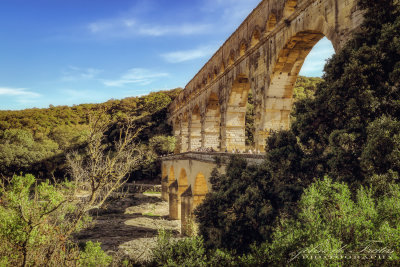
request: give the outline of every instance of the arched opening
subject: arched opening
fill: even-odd
[[[225,124],[225,147],[228,152],[230,152],[233,150],[245,151],[246,149],[245,141],[246,137],[245,132],[245,125],[246,121],[245,119],[247,108],[248,95],[250,90],[250,85],[249,80],[247,76],[242,74],[237,77],[233,84],[232,89],[230,95],[226,113]]]
[[[223,73],[225,71],[225,67],[224,63],[221,63],[220,72],[221,73]]]
[[[266,25],[266,33],[272,32],[275,27],[277,22],[276,16],[275,14],[271,14],[269,17],[269,18]]]
[[[181,195],[186,191],[189,186],[189,184],[186,171],[182,168],[180,172],[179,178],[178,181],[178,218],[181,218]]]
[[[180,140],[181,150],[180,148],[181,153],[187,152],[188,151],[189,131],[188,116],[186,112],[182,117],[181,126]]]
[[[304,31],[297,34],[290,39],[278,55],[275,66],[272,73],[271,72],[269,87],[265,96],[264,110],[261,124],[262,128],[257,132],[259,136],[256,139],[256,145],[258,149],[263,150],[265,146],[265,140],[272,131],[276,131],[288,129],[290,125],[290,115],[293,104],[293,97],[294,87],[298,78],[299,73],[307,56],[313,48],[324,36],[320,31]]]
[[[260,31],[256,29],[253,33],[252,35],[251,42],[251,47],[253,47],[259,43],[260,39]]]
[[[190,151],[194,151],[201,147],[201,119],[199,106],[196,105],[196,106],[192,112],[191,118],[190,135]]]
[[[247,48],[246,44],[243,42],[242,42],[240,46],[240,54],[239,52],[240,57],[244,56],[246,52]]]
[[[218,95],[213,92],[209,97],[206,110],[206,114],[204,124],[204,148],[208,149],[212,149],[216,151],[220,151],[220,107]]]
[[[232,51],[231,53],[228,60],[228,67],[233,65],[235,61],[234,54]]]
[[[196,177],[194,186],[193,199],[193,208],[195,208],[200,204],[201,204],[205,197],[208,192],[207,182],[204,175],[201,173],[199,173]]]
[[[288,17],[289,16],[294,12],[297,5],[297,0],[288,0],[285,5],[284,12],[284,17]]]

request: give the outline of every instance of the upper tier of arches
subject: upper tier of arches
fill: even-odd
[[[178,109],[188,98],[192,98],[199,92],[225,72],[250,50],[254,49],[262,38],[267,38],[274,30],[279,22],[288,18],[296,9],[298,0],[277,1],[278,4],[266,5],[274,0],[265,0],[261,2],[230,37],[187,85],[182,93],[178,97],[174,104],[174,109]],[[259,9],[269,14],[264,18],[260,18]],[[270,10],[265,10],[270,8]]]

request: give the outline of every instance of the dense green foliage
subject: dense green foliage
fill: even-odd
[[[348,186],[342,183],[334,183],[326,177],[323,181],[318,181],[307,188],[299,203],[300,211],[296,220],[288,220],[283,218],[275,230],[272,242],[264,252],[273,255],[272,260],[273,265],[285,265],[288,261],[292,261],[293,266],[327,266],[334,263],[344,263],[337,259],[330,260],[329,258],[346,254],[365,254],[371,256],[371,251],[387,248],[381,255],[396,261],[400,259],[400,185],[389,185],[385,196],[374,198],[372,190],[361,187],[357,190],[355,200],[352,199],[352,194]],[[391,260],[387,261],[362,260],[354,257],[350,262],[355,266],[367,266],[377,263],[381,266],[385,264],[395,264]],[[311,259],[310,255],[327,256],[327,258],[317,259]]]
[[[149,146],[149,140],[153,137],[155,138],[149,150],[149,154],[145,163],[142,168],[136,170],[136,177],[156,176],[158,169],[155,160],[160,153],[168,153],[173,151],[173,140],[166,140],[155,136],[169,135],[170,129],[166,122],[166,107],[179,94],[180,88],[170,91],[152,93],[146,96],[126,98],[121,100],[113,100],[100,104],[86,104],[70,107],[65,106],[53,107],[46,109],[30,109],[19,111],[0,111],[0,174],[8,176],[21,172],[34,174],[39,177],[46,178],[53,176],[60,177],[65,176],[65,156],[69,151],[81,148],[85,143],[89,131],[88,126],[90,118],[101,116],[111,124],[115,124],[112,131],[107,133],[110,137],[110,141],[118,131],[119,125],[128,117],[134,119],[136,127],[142,130],[137,140],[145,146]]]
[[[197,219],[200,223],[199,232],[204,238],[206,246],[210,248],[226,248],[240,253],[247,252],[253,242],[258,244],[269,239],[273,228],[273,222],[281,215],[294,215],[296,204],[303,190],[310,182],[304,178],[302,162],[302,152],[297,143],[296,137],[289,131],[285,131],[278,134],[273,134],[268,140],[269,151],[265,163],[259,166],[249,165],[243,158],[235,157],[228,163],[226,174],[213,173],[210,179],[212,186],[212,191],[195,212]]]
[[[254,266],[261,261],[256,259],[251,255],[238,256],[232,255],[229,251],[216,249],[217,250],[206,250],[202,237],[193,237],[177,240],[172,238],[171,233],[163,230],[160,230],[157,241],[157,245],[153,250],[152,260],[150,262],[140,263],[145,266],[174,266],[179,267],[183,266],[187,267],[198,266]]]
[[[106,266],[112,259],[104,253],[98,244],[87,243],[84,251],[80,251],[76,244],[70,240],[69,235],[74,232],[78,231],[90,221],[90,217],[85,216],[76,222],[75,217],[79,204],[72,198],[74,190],[73,184],[69,182],[55,185],[51,185],[49,181],[38,183],[34,176],[30,175],[14,176],[8,183],[0,186],[0,266],[65,266],[77,261],[85,266]]]
[[[293,97],[295,102],[305,99],[311,99],[313,98],[318,85],[320,83],[324,80],[323,79],[316,77],[309,77],[299,76],[296,81],[293,91]]]
[[[273,229],[271,242],[266,242],[258,246],[251,246],[247,254],[238,254],[235,250],[207,249],[202,237],[194,237],[176,241],[171,240],[170,236],[164,232],[159,236],[158,245],[154,251],[153,261],[149,266],[348,266],[397,266],[400,258],[400,185],[389,185],[386,195],[376,198],[371,190],[363,187],[359,188],[354,200],[349,187],[343,183],[333,183],[331,179],[326,178],[312,184],[307,188],[299,201],[299,211],[296,218],[281,217],[279,222]],[[346,255],[347,259],[340,259]]]

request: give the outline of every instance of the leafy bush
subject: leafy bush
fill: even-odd
[[[204,245],[204,240],[200,237],[191,237],[179,240],[173,240],[170,232],[161,230],[158,237],[157,246],[153,251],[153,259],[145,265],[151,266],[189,266],[187,267],[198,266],[256,266],[254,265],[262,261],[255,255],[249,255],[237,256],[227,250],[216,249],[214,250],[207,250]]]
[[[84,249],[80,254],[79,260],[78,261],[79,265],[84,266],[93,267],[102,266],[109,266],[109,265],[112,261],[112,257],[107,255],[101,248],[99,242],[94,243],[90,241],[88,241]]]
[[[69,240],[69,235],[74,232],[79,230],[90,221],[86,216],[79,221],[74,221],[74,213],[77,209],[76,204],[78,204],[71,199],[72,187],[70,183],[61,184],[54,186],[49,183],[49,181],[38,183],[33,175],[26,175],[24,176],[15,176],[9,181],[8,185],[3,184],[0,189],[0,249],[1,261],[6,262],[11,265],[65,265],[66,261],[72,260],[79,255],[79,251],[75,245]]]
[[[157,246],[153,250],[153,258],[151,263],[149,263],[150,265],[165,266],[206,266],[206,256],[205,249],[203,245],[203,241],[201,237],[196,237],[188,238],[180,240],[172,240],[170,232],[164,230],[160,230],[157,241]]]
[[[359,256],[363,254],[371,255],[366,248],[381,250],[385,248],[395,253],[381,252],[381,256],[391,257],[397,262],[400,258],[400,185],[389,185],[386,197],[374,198],[371,190],[363,187],[358,190],[356,199],[352,200],[349,187],[342,183],[333,183],[331,179],[325,177],[325,180],[316,182],[306,190],[300,201],[300,211],[297,219],[288,220],[283,218],[273,234],[273,241],[266,251],[273,265],[287,265],[290,261],[293,266],[327,266],[340,264],[344,262],[334,257],[352,253]],[[392,266],[395,262],[391,260],[361,260],[354,258],[349,261],[352,265],[362,266],[371,266],[376,264]],[[309,259],[312,254],[323,257],[318,259]]]
[[[159,155],[169,154],[173,152],[174,152],[175,146],[175,141],[176,143],[175,137],[171,136],[168,136],[158,135],[153,137],[149,140],[149,144],[153,151]]]

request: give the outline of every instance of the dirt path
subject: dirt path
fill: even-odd
[[[136,261],[147,259],[150,255],[151,249],[155,246],[158,229],[162,229],[171,230],[175,236],[179,236],[180,222],[168,219],[168,203],[161,200],[161,194],[147,194],[137,193],[135,194],[128,194],[123,197],[115,197],[110,199],[104,208],[98,210],[92,211],[94,222],[93,226],[79,233],[76,237],[80,242],[93,241],[97,241],[102,243],[102,248],[110,254],[123,253]]]

